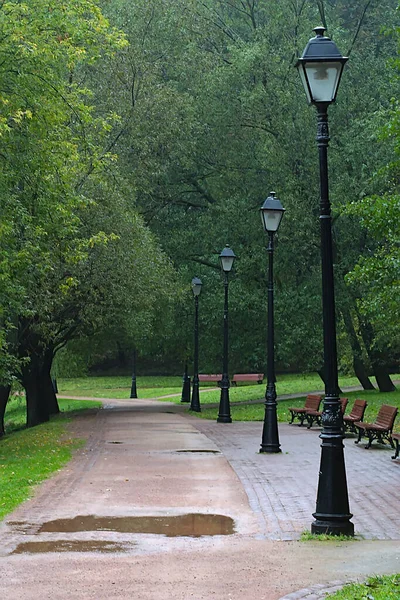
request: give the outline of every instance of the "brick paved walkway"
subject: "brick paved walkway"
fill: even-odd
[[[319,430],[315,428],[311,430],[295,425],[279,424],[279,432],[282,454],[259,454],[262,430],[262,423],[235,422],[231,424],[224,424],[188,417],[193,425],[214,442],[225,456],[240,479],[248,496],[251,507],[258,516],[263,537],[268,539],[285,540],[298,539],[303,530],[309,531],[315,506],[320,456]],[[400,539],[400,513],[398,509],[398,492],[400,488],[400,460],[390,460],[394,450],[374,444],[368,451],[364,444],[354,445],[355,436],[345,439],[345,457],[350,505],[356,535],[366,539],[395,540]]]

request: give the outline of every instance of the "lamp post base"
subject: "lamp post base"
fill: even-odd
[[[331,521],[326,515],[321,515],[319,519],[316,513],[312,515],[316,518],[315,522],[311,524],[311,533],[314,534],[343,535],[354,537],[354,525],[349,520],[352,516],[351,514],[342,516],[342,520],[337,514]]]
[[[137,394],[136,377],[133,377],[132,380],[131,390],[130,395],[130,399],[136,399],[138,398]]]
[[[280,453],[281,451],[281,447],[280,449],[279,445],[273,444],[269,445],[261,445],[259,452],[262,453]]]
[[[191,401],[190,410],[196,412],[201,412],[200,400],[199,393],[199,388],[198,377],[195,376],[194,378],[192,392],[192,396]]]
[[[262,441],[259,453],[277,453],[281,452],[279,440],[277,413],[276,390],[274,381],[275,377],[275,373],[270,373],[269,379],[266,390],[266,394],[264,420],[263,426]],[[269,353],[273,354],[273,349],[271,349]]]
[[[229,389],[229,380],[226,380],[223,378],[221,386],[221,391],[219,409],[219,413],[217,419],[217,423],[232,423],[232,420],[230,412]]]
[[[232,418],[228,417],[220,416],[218,416],[217,421],[219,423],[232,423]]]

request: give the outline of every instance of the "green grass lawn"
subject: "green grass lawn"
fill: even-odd
[[[101,398],[129,399],[131,386],[131,378],[122,376],[108,377],[97,376],[66,379],[57,379],[59,394],[70,396],[86,396]],[[176,398],[168,399],[168,401],[180,402],[180,397],[182,389],[182,378],[170,376],[137,376],[137,388],[138,398],[161,398],[166,395],[177,394]],[[290,374],[278,375],[277,388],[278,395],[297,393],[308,393],[312,391],[323,389],[322,381],[316,372],[308,374]],[[265,380],[263,385],[240,383],[237,387],[231,386],[230,391],[231,402],[243,402],[262,399],[265,393]],[[215,403],[219,401],[220,390],[212,391],[216,384],[202,384],[200,386],[202,404]],[[344,376],[339,378],[339,383],[342,387],[360,385],[356,377]],[[400,377],[394,374],[393,378]]]
[[[365,584],[351,584],[347,585],[341,590],[332,595],[326,596],[331,600],[398,600],[400,597],[400,574],[394,574],[396,575],[385,576],[381,576],[369,578]]]
[[[72,379],[58,379],[59,394],[75,396],[88,396],[102,398],[108,397],[129,399],[131,382],[131,377],[88,377]],[[231,386],[230,391],[231,411],[233,420],[246,421],[262,421],[264,417],[264,404],[247,404],[251,401],[263,400],[265,392],[265,381],[262,385],[241,383],[237,387]],[[161,398],[169,394],[176,394],[178,396],[164,399],[170,402],[180,403],[182,387],[182,379],[178,377],[139,377],[137,379],[137,390],[139,398]],[[277,387],[278,398],[283,395],[297,393],[305,395],[310,392],[323,389],[322,382],[318,375],[312,374],[287,374],[278,376]],[[373,421],[382,403],[394,405],[400,407],[400,391],[388,393],[382,393],[376,391],[359,391],[343,393],[349,400],[349,411],[355,398],[361,397],[367,400],[368,405],[365,415],[366,421]],[[193,413],[199,417],[209,419],[217,419],[218,408],[209,404],[219,404],[220,390],[213,384],[201,384],[200,392],[201,413]],[[287,423],[290,419],[289,407],[296,406],[304,406],[305,396],[298,399],[278,400],[278,420]],[[344,376],[339,378],[339,385],[343,387],[360,385],[355,377]],[[400,431],[400,416],[397,423],[396,431]],[[393,375],[392,379],[399,379],[400,375]],[[236,401],[244,405],[235,405]]]
[[[131,385],[131,377],[127,376],[117,376],[111,377],[98,376],[94,377],[86,377],[63,379],[64,378],[57,379],[58,390],[60,395],[75,396],[88,396],[96,398],[105,398],[128,399],[130,395]],[[180,394],[182,389],[182,377],[169,377],[143,376],[137,378],[137,389],[139,398],[152,398],[165,395],[174,394]]]
[[[5,422],[7,435],[0,440],[0,520],[31,495],[33,487],[48,477],[63,466],[71,457],[74,450],[83,444],[83,440],[75,439],[67,433],[67,425],[73,415],[82,410],[101,406],[99,402],[59,400],[61,414],[55,417],[49,422],[30,429],[24,429],[25,419],[25,400],[21,398],[13,398],[8,404],[5,417]]]
[[[374,421],[379,408],[383,404],[388,404],[396,406],[400,409],[400,390],[389,393],[381,393],[377,391],[355,391],[344,394],[349,400],[349,408],[346,410],[350,411],[354,400],[359,397],[367,400],[368,404],[364,417],[366,421]],[[238,421],[262,421],[264,417],[264,404],[249,404],[237,405],[231,404],[231,415],[233,420]],[[279,422],[289,422],[290,416],[289,407],[300,407],[304,405],[305,397],[297,399],[281,400],[278,401],[277,412]],[[212,407],[202,404],[202,408],[200,413],[192,413],[195,415],[202,418],[215,420],[218,415],[218,407]],[[400,417],[399,416],[394,430],[400,431]]]

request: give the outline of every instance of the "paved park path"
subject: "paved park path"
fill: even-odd
[[[199,419],[184,412],[184,406],[153,400],[106,400],[103,410],[93,411],[76,419],[71,426],[74,434],[86,438],[88,443],[63,470],[40,486],[32,499],[21,506],[0,525],[0,587],[2,596],[8,600],[86,599],[105,600],[243,600],[316,599],[339,582],[363,578],[371,574],[400,572],[400,518],[398,497],[400,486],[400,460],[392,461],[390,448],[355,446],[352,438],[347,439],[345,453],[351,509],[358,540],[349,542],[298,542],[301,532],[309,529],[315,504],[320,452],[319,431],[280,424],[281,455],[258,454],[262,423],[239,423],[225,424]],[[200,537],[185,535],[191,530]]]

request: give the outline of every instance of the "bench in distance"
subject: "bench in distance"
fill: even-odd
[[[262,383],[264,378],[264,374],[234,374],[232,380],[232,384],[236,386],[238,381],[251,381],[256,382],[260,385]]]

